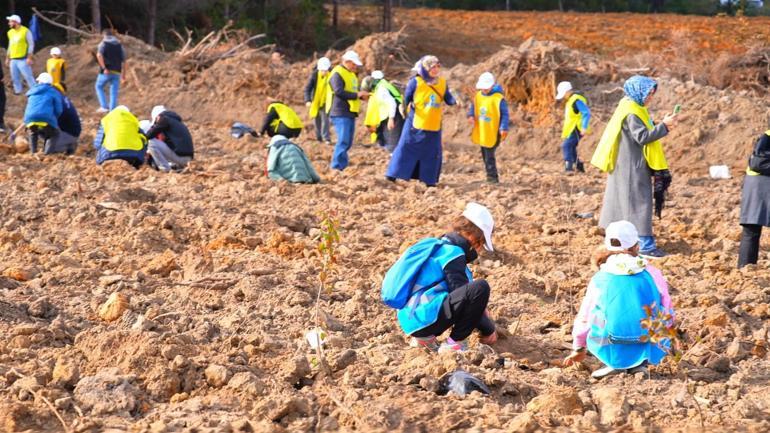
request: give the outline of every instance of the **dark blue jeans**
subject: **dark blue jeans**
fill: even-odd
[[[565,139],[562,144],[562,148],[563,156],[564,161],[569,162],[575,163],[578,159],[577,151],[577,147],[581,137],[580,136],[577,129],[575,129],[570,136]]]

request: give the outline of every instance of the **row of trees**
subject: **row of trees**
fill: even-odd
[[[177,0],[171,1],[139,0],[9,0],[9,13],[18,13],[26,21],[30,19],[33,6],[60,22],[73,27],[92,26],[96,31],[107,25],[123,33],[138,37],[153,45],[168,46],[178,43],[170,34],[169,29],[191,28],[199,36],[229,23],[256,33],[266,33],[273,42],[292,51],[307,52],[324,49],[341,41],[337,29],[338,3],[381,6],[382,15],[382,30],[392,30],[392,12],[394,7],[429,7],[473,9],[608,11],[661,12],[712,14],[723,8],[733,11],[756,4],[757,0]],[[64,30],[45,26],[43,44],[58,43],[65,37]],[[5,32],[1,32],[0,40],[5,46],[6,40]],[[71,32],[66,35],[70,40],[76,36]]]

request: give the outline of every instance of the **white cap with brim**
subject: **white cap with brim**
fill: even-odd
[[[487,90],[493,87],[495,83],[495,79],[492,73],[488,72],[483,72],[480,76],[476,84],[476,89],[481,90]]]
[[[52,47],[50,51],[50,55],[58,55],[60,56],[62,54],[61,49],[57,47]]]
[[[154,123],[155,122],[158,116],[168,110],[162,105],[158,105],[154,107],[153,108],[151,112],[151,119]]]
[[[384,74],[383,72],[379,70],[376,70],[372,72],[371,77],[376,80],[381,80],[384,78]]]
[[[491,212],[484,206],[480,204],[472,202],[468,202],[462,215],[479,228],[483,232],[485,240],[485,249],[489,251],[494,251],[492,243],[492,233],[494,226],[494,221]]]
[[[344,61],[348,61],[352,62],[356,65],[358,66],[362,66],[363,64],[360,59],[359,55],[354,51],[350,50],[352,51],[348,51],[343,55],[342,60]]]
[[[321,57],[317,62],[317,70],[322,71],[327,71],[330,69],[331,65],[331,61],[326,57]]]
[[[635,246],[639,241],[638,231],[634,224],[628,221],[622,220],[611,223],[608,225],[605,231],[605,246],[608,251],[625,251]],[[617,246],[613,245],[613,240],[614,240],[621,245]]]
[[[568,92],[572,91],[574,89],[573,88],[570,82],[564,81],[559,83],[557,87],[557,91],[556,100],[560,100],[564,98]]]
[[[7,21],[11,22],[12,21],[21,24],[21,18],[17,15],[13,14],[15,15],[8,16],[6,17]]]
[[[49,84],[49,85],[53,83],[53,78],[49,73],[45,72],[42,72],[36,79],[37,83],[44,84]]]

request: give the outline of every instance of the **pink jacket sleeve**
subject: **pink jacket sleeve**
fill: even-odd
[[[587,290],[574,323],[572,332],[573,340],[573,351],[586,346],[586,339],[591,328],[590,321],[590,314],[598,302],[599,295],[598,290],[591,280],[588,286]]]
[[[655,283],[660,295],[661,301],[661,306],[670,312],[673,317],[674,313],[672,303],[669,292],[669,287],[667,282],[665,278],[660,270],[651,265],[647,265],[646,270],[652,277]]]

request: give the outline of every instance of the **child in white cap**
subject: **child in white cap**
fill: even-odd
[[[639,237],[636,227],[628,221],[618,221],[607,225],[605,239],[605,248],[593,259],[600,269],[591,279],[573,327],[573,351],[565,360],[565,366],[584,361],[587,349],[606,365],[591,374],[595,378],[625,372],[634,373],[646,370],[648,364],[657,365],[669,351],[670,341],[666,338],[655,342],[642,323],[661,314],[666,318],[666,327],[673,330],[673,310],[667,283],[660,270],[650,265],[639,254]]]
[[[485,72],[479,76],[476,86],[477,92],[468,112],[468,119],[472,129],[472,141],[481,147],[481,152],[486,172],[486,178],[488,183],[499,183],[499,177],[496,163],[495,152],[500,143],[507,137],[509,126],[509,112],[502,87],[496,83],[493,74]]]
[[[62,91],[66,91],[65,78],[66,80],[66,68],[67,70],[66,62],[62,57],[61,49],[57,47],[53,47],[50,51],[51,56],[46,63],[46,71],[53,77],[53,86],[58,88]]]
[[[575,169],[580,172],[584,172],[584,164],[579,159],[577,152],[577,147],[582,137],[589,132],[589,125],[591,114],[587,99],[580,93],[575,90],[570,82],[565,81],[558,83],[556,99],[558,101],[565,100],[564,116],[564,120],[561,138],[563,139],[562,146],[563,158],[565,162],[565,172],[574,172]]]
[[[483,344],[493,344],[498,340],[495,325],[486,312],[490,294],[490,285],[483,279],[474,280],[468,264],[476,260],[481,250],[493,251],[492,236],[494,221],[489,209],[477,203],[468,203],[462,214],[455,219],[449,233],[439,239],[427,238],[410,247],[388,273],[383,283],[383,300],[390,306],[398,309],[397,317],[402,330],[411,337],[413,346],[441,352],[459,352],[467,350],[467,339],[474,331],[479,330],[479,341]],[[390,284],[402,279],[405,268],[402,264],[418,257],[424,257],[421,266],[411,268],[418,269],[416,274],[410,276],[412,283],[403,299],[403,305],[395,305],[387,300],[392,288]],[[439,346],[437,337],[451,328],[450,336]]]

